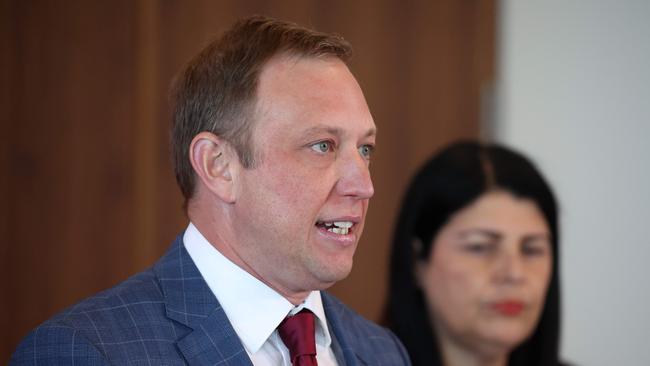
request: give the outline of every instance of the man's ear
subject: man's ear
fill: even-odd
[[[232,203],[235,201],[235,190],[233,184],[233,170],[239,162],[238,157],[228,142],[209,132],[201,132],[194,137],[190,145],[189,152],[189,156],[191,164],[198,178],[206,188],[219,197],[225,202]]]

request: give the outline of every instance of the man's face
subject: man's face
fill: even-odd
[[[257,277],[284,295],[325,288],[346,277],[351,269],[355,250],[362,231],[370,197],[374,192],[368,167],[370,154],[375,143],[375,126],[360,87],[343,62],[335,58],[301,58],[284,56],[272,59],[262,70],[258,86],[253,137],[257,163],[253,169],[240,169],[235,184],[237,197],[234,206],[233,228],[239,238],[237,251],[241,258]]]

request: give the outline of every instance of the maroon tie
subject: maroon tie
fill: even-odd
[[[285,318],[278,328],[279,334],[282,340],[289,350],[292,364],[294,366],[317,366],[315,339],[315,323],[314,314],[306,309],[304,309],[293,316]]]

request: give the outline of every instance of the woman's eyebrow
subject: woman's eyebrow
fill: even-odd
[[[494,240],[498,240],[502,238],[502,234],[494,230],[478,228],[470,229],[461,231],[458,235],[458,237],[464,239],[471,236],[477,236],[475,235],[485,236],[489,238]]]
[[[551,240],[551,235],[548,233],[532,233],[534,234],[529,234],[524,236],[523,241],[526,242],[541,240],[547,241],[550,242]]]

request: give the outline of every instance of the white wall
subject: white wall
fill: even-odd
[[[503,0],[500,5],[500,45],[494,133],[496,140],[522,150],[535,160],[554,186],[561,205],[561,257],[563,314],[562,356],[578,365],[650,365],[650,0],[566,0]]]

